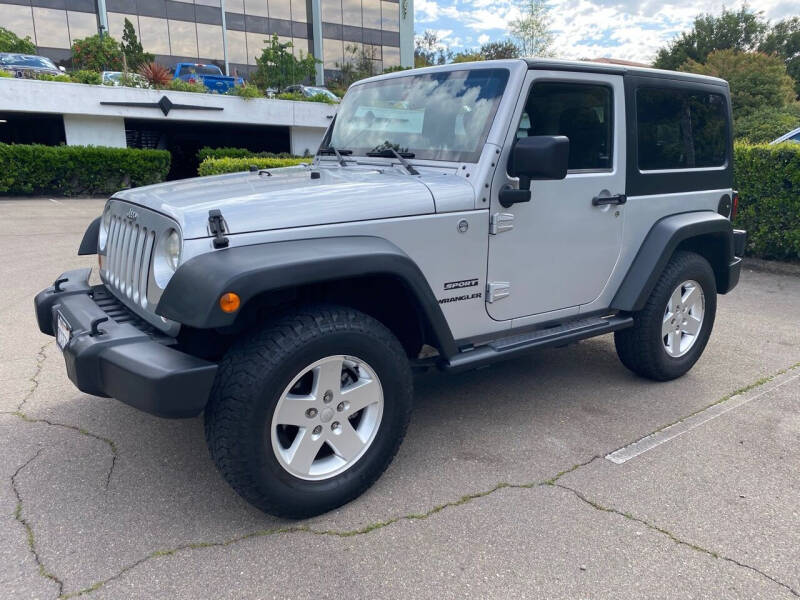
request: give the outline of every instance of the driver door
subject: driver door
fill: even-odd
[[[505,186],[517,187],[518,181],[502,170],[494,178],[491,203],[492,225],[489,246],[487,309],[492,319],[503,320],[542,314],[542,320],[555,311],[554,316],[578,313],[580,305],[589,303],[600,295],[608,281],[620,256],[625,205],[619,204],[593,205],[593,197],[615,196],[624,203],[625,183],[624,89],[622,75],[530,70],[526,82],[526,97],[519,104],[500,164],[506,166],[514,138],[537,135],[565,135],[571,140],[567,178],[556,181],[532,181],[532,200],[505,208],[499,202],[499,192]]]

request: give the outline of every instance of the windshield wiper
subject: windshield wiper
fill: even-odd
[[[405,158],[414,158],[415,154],[412,152],[399,152],[393,148],[391,147],[365,153],[367,156],[376,157],[386,157],[390,158],[395,156],[408,173],[412,175],[419,175],[419,173]]]
[[[341,150],[336,149],[333,145],[329,145],[319,149],[318,154],[321,155],[335,155],[341,167],[347,167],[346,162],[343,157],[345,155],[352,155],[352,150],[343,149]]]

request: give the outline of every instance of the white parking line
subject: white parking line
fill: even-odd
[[[752,401],[800,378],[800,374],[791,377],[758,393],[751,396],[746,393],[736,395],[727,400],[709,407],[685,419],[638,440],[605,456],[606,459],[616,464],[621,464],[636,457],[692,430],[732,410]]]

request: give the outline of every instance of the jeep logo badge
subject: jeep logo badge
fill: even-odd
[[[131,208],[127,213],[126,217],[131,220],[135,220],[138,216],[137,212],[135,211]]]

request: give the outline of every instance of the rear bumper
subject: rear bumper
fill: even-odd
[[[69,378],[81,391],[94,395],[115,398],[136,408],[161,417],[176,418],[197,416],[205,407],[218,366],[170,347],[176,340],[151,329],[118,303],[102,285],[90,286],[88,282],[91,269],[82,269],[61,274],[58,292],[52,286],[37,294],[34,301],[39,328],[44,334],[55,335],[57,315],[61,315],[71,329],[71,337],[62,350]],[[99,333],[92,334],[92,323],[104,318],[108,319],[98,325]]]
[[[747,235],[745,230],[733,230],[733,237],[734,256],[728,265],[727,276],[725,281],[718,291],[719,293],[724,294],[729,292],[736,287],[739,281],[741,269],[742,259],[745,250]]]

